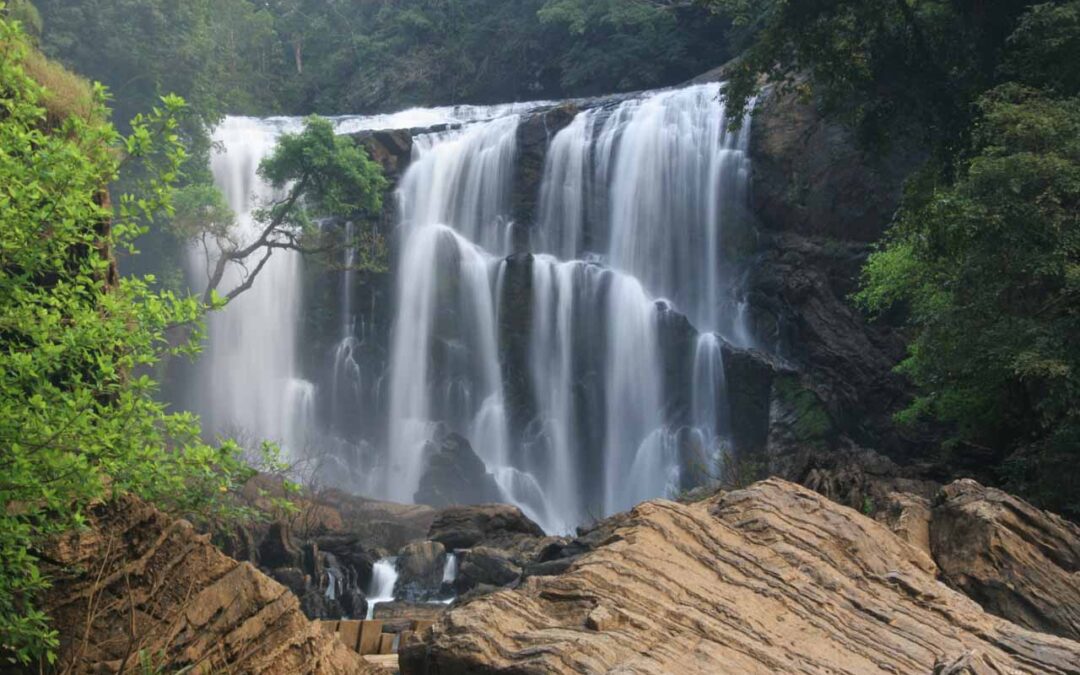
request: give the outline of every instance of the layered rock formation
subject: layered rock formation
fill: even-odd
[[[903,541],[880,524],[804,488],[775,479],[691,505],[660,501],[644,503],[612,525],[602,543],[576,560],[562,576],[533,576],[516,589],[500,591],[457,607],[441,620],[426,644],[412,645],[401,658],[405,674],[638,672],[695,673],[996,673],[1009,672],[1080,673],[1080,643],[1031,631],[986,613],[976,603],[936,581],[937,567],[925,553]]]
[[[935,500],[929,525],[930,546],[945,580],[977,601],[987,610],[1031,629],[1080,640],[1080,527],[1052,514],[1037,509],[1023,501],[996,489],[986,488],[971,480],[960,480],[944,488]]]
[[[124,498],[91,511],[88,530],[73,533],[52,545],[45,555],[55,582],[45,599],[44,608],[52,617],[60,635],[59,670],[67,672],[133,672],[148,663],[159,672],[174,672],[188,667],[198,673],[320,674],[382,672],[350,652],[332,636],[323,633],[302,614],[297,597],[247,563],[239,563],[223,555],[185,521],[172,520],[135,498]]]

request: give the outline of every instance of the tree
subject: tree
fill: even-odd
[[[164,353],[191,353],[192,343],[170,348],[164,336],[168,325],[196,321],[201,310],[198,302],[151,290],[148,279],[116,276],[113,252],[131,245],[146,219],[170,210],[171,186],[185,157],[176,133],[182,100],[166,96],[150,115],[136,117],[125,139],[108,122],[99,87],[93,114],[63,116],[63,108],[45,109],[48,102],[71,98],[63,92],[46,92],[22,67],[32,50],[21,30],[0,14],[0,192],[0,466],[5,467],[0,482],[0,660],[23,665],[47,656],[57,642],[34,598],[49,584],[37,567],[44,539],[79,525],[90,501],[130,492],[144,496],[167,510],[198,520],[233,512],[232,488],[249,475],[234,443],[212,448],[201,441],[197,420],[188,414],[172,414],[154,396],[157,384],[146,374]],[[106,186],[143,158],[158,155],[161,148],[168,162],[142,171],[144,192],[117,195],[112,208]]]
[[[232,225],[232,217],[217,191],[202,189],[185,193],[185,207],[178,225],[187,228],[187,235],[199,241],[206,255],[207,274],[203,303],[212,306],[230,265],[240,269],[240,281],[220,297],[226,304],[250,288],[275,251],[290,250],[308,254],[325,254],[345,246],[355,246],[358,252],[357,267],[366,270],[381,269],[385,264],[385,243],[376,231],[374,220],[381,214],[383,194],[388,186],[381,167],[370,159],[363,148],[347,137],[335,135],[332,124],[323,118],[310,117],[301,132],[282,136],[273,154],[262,162],[258,174],[286,197],[258,209],[254,217],[260,229],[251,241],[241,241]],[[315,218],[336,217],[357,221],[360,225],[357,241],[343,241],[332,231],[319,229]]]
[[[694,3],[641,0],[547,0],[538,13],[541,22],[562,27],[568,37],[567,46],[557,57],[563,87],[576,93],[599,94],[662,86],[697,75],[722,63],[729,56],[723,34],[728,24],[714,18]]]
[[[1080,501],[1075,490],[1080,454],[1080,258],[1080,85],[1068,69],[1060,69],[1080,42],[1080,1],[1037,5],[1019,20],[1000,65],[1002,74],[1013,79],[986,92],[977,102],[971,147],[958,155],[955,177],[926,171],[911,182],[899,216],[883,247],[869,259],[859,302],[875,313],[897,305],[907,310],[913,334],[909,355],[899,368],[918,385],[920,395],[900,416],[901,423],[932,419],[948,424],[946,450],[952,458],[977,457],[982,464],[996,467],[1003,483],[1043,506],[1080,519]]]
[[[734,21],[736,41],[745,48],[729,72],[728,99],[734,107],[742,110],[763,82],[812,97],[828,115],[851,124],[868,146],[879,145],[899,135],[919,134],[944,164],[967,146],[974,100],[998,81],[998,70],[1005,43],[1023,12],[1034,3],[1030,0],[1004,0],[992,3],[970,0],[706,0],[709,5]]]
[[[948,422],[954,430],[947,448],[962,453],[974,450],[985,459],[1005,463],[1004,479],[1013,487],[1044,505],[1080,518],[1080,501],[1075,490],[1080,443],[1080,280],[1080,99],[1055,100],[1020,85],[1005,85],[988,93],[980,102],[981,117],[976,131],[975,154],[963,167],[955,185],[933,185],[911,194],[886,246],[869,260],[861,302],[872,310],[881,311],[900,301],[908,307],[915,337],[901,369],[920,387],[920,395],[900,420],[913,421],[928,417]]]
[[[734,107],[744,106],[763,83],[803,94],[829,116],[853,125],[868,148],[915,136],[932,152],[928,164],[910,177],[901,208],[882,246],[868,261],[858,302],[872,313],[905,316],[910,332],[909,356],[898,368],[916,384],[918,396],[896,417],[901,424],[933,422],[943,438],[943,458],[954,467],[977,468],[1044,506],[1079,518],[1077,450],[1080,445],[1080,355],[1075,336],[1080,333],[1080,153],[1080,81],[1071,65],[1080,46],[1080,4],[1077,0],[981,2],[977,0],[710,0],[711,6],[731,16],[747,50],[732,67],[727,96]]]

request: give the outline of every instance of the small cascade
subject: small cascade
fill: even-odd
[[[442,579],[442,583],[444,586],[453,584],[457,581],[459,563],[458,554],[454,552],[448,552],[446,558]]]
[[[396,557],[382,558],[373,565],[372,578],[366,594],[367,600],[367,620],[373,619],[376,604],[395,601],[394,591],[398,578]]]

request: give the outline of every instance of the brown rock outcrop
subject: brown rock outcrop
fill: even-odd
[[[656,500],[637,507],[605,543],[580,558],[562,576],[529,578],[517,589],[500,591],[452,609],[436,626],[427,644],[409,646],[402,658],[403,674],[612,672],[701,674],[798,672],[803,673],[1003,673],[1007,672],[1080,673],[1080,643],[1030,631],[984,612],[976,603],[938,582],[930,559],[879,524],[804,488],[775,479],[691,505]]]
[[[930,526],[930,538],[933,554],[947,582],[977,601],[988,611],[1031,629],[1080,640],[1080,527],[996,489],[985,487],[971,480],[959,480],[943,488],[935,501]]]
[[[470,548],[480,545],[504,549],[517,549],[524,543],[531,544],[545,537],[543,530],[515,506],[503,504],[487,504],[472,506],[457,506],[443,509],[435,515],[428,533],[428,539],[441,543],[449,550]]]
[[[62,537],[46,553],[55,583],[43,602],[60,634],[59,669],[67,673],[137,671],[142,654],[161,672],[173,672],[190,666],[195,673],[323,674],[379,672],[305,618],[294,595],[250,565],[227,558],[186,522],[172,519],[137,499],[127,497],[92,510],[89,529]]]

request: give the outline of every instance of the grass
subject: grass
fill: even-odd
[[[47,111],[47,122],[50,127],[59,127],[64,120],[75,117],[89,121],[93,121],[100,118],[100,109],[95,100],[94,91],[90,82],[68,70],[58,63],[50,60],[38,51],[30,49],[26,55],[23,66],[27,74],[46,89],[40,103]]]

